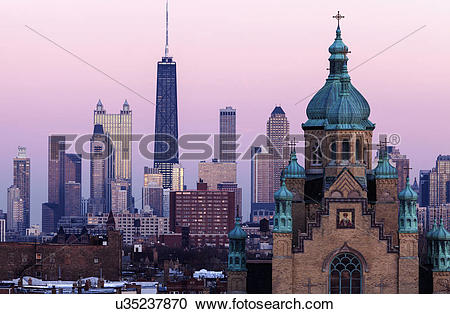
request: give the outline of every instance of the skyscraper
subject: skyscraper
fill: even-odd
[[[81,216],[81,183],[73,181],[69,181],[65,183],[64,207],[64,216]]]
[[[48,153],[48,202],[55,204],[62,204],[64,190],[64,186],[62,182],[64,182],[64,176],[65,144],[65,136],[52,135],[49,136]]]
[[[172,170],[172,186],[171,190],[174,191],[180,191],[184,190],[184,168],[179,164],[174,164]]]
[[[128,207],[128,198],[130,186],[128,180],[118,179],[114,179],[111,183],[111,210],[114,214],[118,213],[127,212],[131,212],[132,207]]]
[[[430,170],[420,170],[419,179],[419,206],[422,207],[426,207],[430,205]]]
[[[94,125],[102,125],[104,134],[109,136],[114,146],[115,163],[114,168],[115,178],[131,180],[132,144],[131,138],[132,134],[132,112],[126,99],[119,114],[113,114],[107,113],[100,99],[94,112]]]
[[[250,219],[254,222],[258,222],[264,218],[271,220],[275,207],[273,195],[274,185],[273,168],[273,155],[264,147],[251,147],[251,206]]]
[[[273,171],[274,193],[280,186],[280,181],[281,173],[282,169],[286,166],[289,160],[288,138],[289,136],[289,123],[285,114],[281,106],[276,106],[272,112],[267,123],[267,136],[269,141],[268,145],[269,151],[273,156]]]
[[[23,223],[21,232],[24,233],[26,229],[30,227],[30,158],[26,157],[26,147],[18,147],[18,153],[17,157],[13,159],[13,168],[14,166],[13,175],[13,184],[20,189],[20,196],[23,201]]]
[[[163,216],[163,177],[158,169],[154,168],[144,167],[144,185],[142,189],[142,209],[152,208],[154,215]]]
[[[22,233],[23,229],[24,219],[24,201],[21,197],[21,191],[17,186],[13,185],[8,188],[7,193],[7,230],[18,233]]]
[[[64,191],[62,203],[64,207],[63,216],[77,216],[81,214],[81,157],[77,154],[64,154],[64,165],[62,171],[64,173],[63,178],[64,176],[63,187]]]
[[[104,133],[103,126],[99,124],[94,126],[94,130],[90,145],[90,191],[89,212],[95,214],[101,214],[109,212],[111,197],[111,182],[114,178],[114,158],[112,146],[108,137]]]
[[[168,3],[166,3],[166,37],[165,54],[161,61],[158,62],[157,69],[157,85],[156,102],[155,125],[154,167],[159,169],[163,176],[163,188],[172,188],[172,171],[174,164],[179,164],[178,151],[178,127],[177,104],[177,86],[176,63],[169,54],[168,37]]]
[[[226,182],[237,183],[237,178],[236,174],[237,164],[232,162],[219,162],[215,159],[213,159],[212,162],[201,161],[198,165],[198,179],[207,184],[209,190],[216,190],[219,184]]]
[[[390,157],[395,165],[398,173],[398,178],[399,182],[398,187],[398,193],[405,189],[406,185],[407,178],[409,177],[409,167],[410,163],[409,160],[406,155],[401,154],[398,148],[392,147],[388,147],[388,149],[390,153]]]
[[[220,109],[219,142],[219,162],[236,162],[236,110],[231,107],[232,106],[228,106],[224,109]]]
[[[64,173],[65,157],[65,136],[59,135],[49,135],[48,150],[48,202],[42,204],[42,232],[47,233],[56,232],[56,227],[59,220],[64,214],[64,209],[65,179]]]
[[[438,155],[435,168],[432,169],[429,175],[429,206],[436,207],[447,203],[447,182],[450,181],[450,155]]]

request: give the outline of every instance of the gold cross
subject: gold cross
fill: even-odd
[[[340,19],[342,19],[346,16],[341,15],[339,10],[337,14],[338,15],[333,16],[333,18],[337,19],[338,23],[338,28],[339,26]]]

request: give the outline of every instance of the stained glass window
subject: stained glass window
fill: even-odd
[[[336,256],[333,260],[330,265],[330,273],[329,292],[332,294],[361,294],[362,272],[362,268],[360,260],[354,255],[350,253],[343,253]]]

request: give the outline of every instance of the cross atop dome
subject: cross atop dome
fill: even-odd
[[[340,11],[338,11],[337,15],[333,16],[333,18],[337,19],[338,23],[338,29],[339,27],[340,19],[342,19],[346,17],[342,15],[341,16]]]

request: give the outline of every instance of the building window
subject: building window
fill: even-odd
[[[362,156],[361,141],[360,139],[356,139],[356,161],[360,161],[362,160]]]
[[[330,157],[332,161],[333,160],[335,161],[337,158],[337,148],[336,141],[333,140],[332,144],[331,142],[330,151],[331,149],[330,153]]]
[[[312,165],[321,165],[322,161],[322,154],[321,149],[318,143],[319,142],[315,142],[313,146],[312,147]]]
[[[344,139],[342,143],[342,160],[350,160],[350,143],[348,139]]]
[[[41,260],[42,258],[42,254],[40,253],[36,253],[36,260]]]
[[[95,257],[93,262],[95,263],[93,264],[98,264],[99,263],[99,259],[96,257]]]
[[[336,256],[333,260],[330,265],[329,288],[329,293],[334,294],[361,294],[362,276],[362,266],[360,260],[354,255],[350,253],[343,253]]]

